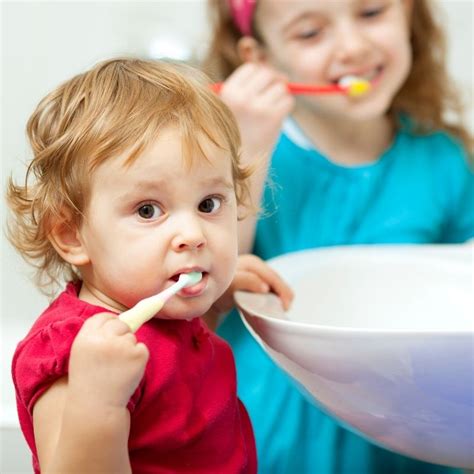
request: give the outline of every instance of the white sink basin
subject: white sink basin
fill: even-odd
[[[435,246],[370,246],[330,248],[293,253],[268,261],[291,285],[295,292],[295,298],[291,311],[284,313],[275,295],[260,295],[243,292],[236,293],[236,300],[245,325],[271,358],[299,383],[303,392],[348,427],[383,447],[426,461],[470,469],[474,469],[474,340],[473,245]]]

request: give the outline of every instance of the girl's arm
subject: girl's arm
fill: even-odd
[[[63,378],[54,383],[36,402],[33,413],[35,440],[42,473],[73,473],[96,472],[130,473],[131,469],[128,451],[128,439],[130,428],[130,415],[127,408],[127,403],[141,380],[148,357],[148,351],[142,343],[137,343],[136,339],[125,324],[111,314],[99,314],[87,320],[79,332],[72,346],[68,378]]]
[[[294,105],[294,99],[288,91],[285,77],[271,68],[261,63],[255,62],[248,62],[239,67],[223,84],[219,95],[232,111],[238,123],[242,141],[242,162],[244,166],[250,165],[255,170],[250,180],[250,189],[252,201],[257,206],[260,202],[264,185],[266,180],[271,153],[280,133],[283,120],[291,111]],[[252,250],[256,223],[256,217],[252,216],[241,221],[239,228],[239,253],[248,253]]]

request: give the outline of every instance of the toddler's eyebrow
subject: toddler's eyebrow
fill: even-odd
[[[216,186],[222,186],[227,188],[232,189],[234,188],[234,184],[223,177],[219,176],[215,177],[211,177],[204,180],[202,180],[201,184],[211,187]]]
[[[169,181],[157,178],[159,179],[148,179],[142,180],[134,184],[133,188],[132,193],[137,192],[157,192],[165,189],[172,184]],[[224,177],[220,176],[214,177],[207,177],[200,181],[200,185],[211,189],[217,187],[223,187],[230,190],[234,190],[234,184],[230,181]],[[130,197],[130,189],[123,193],[123,196],[118,196],[121,198]]]

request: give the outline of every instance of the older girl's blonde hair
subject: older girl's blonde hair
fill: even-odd
[[[413,8],[411,19],[410,32],[413,57],[413,65],[407,80],[394,98],[389,114],[397,121],[401,114],[406,114],[412,119],[415,132],[422,134],[435,130],[444,130],[460,140],[471,157],[474,151],[473,137],[464,123],[465,114],[464,105],[459,93],[447,70],[446,59],[446,41],[444,32],[436,19],[434,0],[413,0]],[[238,53],[237,45],[242,35],[235,25],[230,13],[228,1],[222,0],[208,0],[212,27],[212,36],[209,50],[203,62],[203,69],[215,80],[225,80],[242,62]],[[254,20],[252,27],[255,39],[263,44],[257,25]]]
[[[132,163],[166,125],[174,125],[181,131],[186,162],[190,165],[197,156],[205,157],[198,138],[203,137],[230,153],[237,203],[250,206],[247,181],[250,171],[242,167],[239,160],[240,138],[238,127],[231,112],[211,90],[206,77],[191,67],[163,62],[121,58],[103,62],[66,82],[48,95],[40,102],[27,124],[27,133],[33,152],[33,158],[29,164],[23,184],[15,184],[11,176],[7,186],[7,199],[11,212],[7,230],[9,239],[24,258],[36,268],[36,283],[46,293],[52,294],[50,284],[79,277],[77,271],[57,254],[48,237],[55,224],[67,220],[79,226],[90,195],[90,176],[96,167],[112,157],[128,152],[128,163]]]

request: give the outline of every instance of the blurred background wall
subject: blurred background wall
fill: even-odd
[[[38,101],[54,87],[64,80],[103,59],[118,55],[135,55],[158,58],[163,57],[192,61],[202,56],[207,40],[207,18],[204,0],[124,1],[4,1],[0,0],[1,42],[1,132],[2,198],[6,179],[9,175],[22,176],[25,162],[31,157],[25,138],[25,124]],[[0,473],[31,472],[29,456],[19,431],[16,416],[14,393],[10,375],[11,356],[16,345],[47,303],[47,299],[37,291],[29,279],[30,269],[11,249],[2,232],[1,246],[0,299],[1,360],[0,425]],[[464,89],[466,98],[469,103],[469,122],[474,130],[473,89],[473,48],[474,0],[440,0],[440,8],[449,33],[449,64],[453,75]],[[3,230],[6,210],[3,197],[1,203],[1,221]]]

